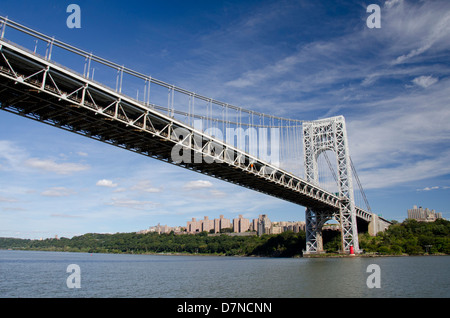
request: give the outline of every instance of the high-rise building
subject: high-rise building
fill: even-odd
[[[202,222],[201,231],[205,231],[209,233],[212,230],[214,230],[214,220],[209,220],[208,216],[205,216],[203,221]]]
[[[137,234],[156,233],[161,234],[165,233],[169,233],[172,231],[176,233],[180,233],[182,229],[178,226],[174,227],[170,227],[166,225],[160,225],[158,222],[158,225],[149,227],[149,229],[138,231]]]
[[[238,216],[240,217],[233,219],[233,231],[236,233],[241,233],[246,232],[249,230],[250,226],[250,220],[245,218],[241,215]]]
[[[258,235],[260,236],[264,234],[279,234],[288,231],[292,231],[295,233],[305,230],[305,221],[298,221],[294,222],[288,221],[275,222],[271,222],[267,215],[263,214],[264,215],[259,215],[258,219],[253,219],[252,226],[254,231],[255,229]]]
[[[192,220],[187,222],[186,232],[191,233],[201,232],[202,226],[202,220],[198,221],[197,222],[196,218],[192,218]]]
[[[279,222],[273,222],[272,225],[272,234],[276,234],[288,231],[293,231],[291,232],[297,233],[301,231],[305,231],[306,223],[303,221],[281,221]]]
[[[221,214],[219,219],[210,220],[206,215],[203,220],[198,220],[198,221],[194,218],[190,221],[187,222],[186,233],[196,233],[205,231],[209,233],[209,232],[214,231],[212,232],[217,233],[226,228],[231,228],[231,223],[229,219],[225,219]]]
[[[260,215],[256,222],[257,224],[257,235],[262,236],[260,235],[267,234],[271,234],[272,224],[269,218],[264,214]]]
[[[187,221],[186,233],[197,233],[205,231],[209,233],[219,233],[226,229],[233,228],[233,232],[238,233],[243,233],[251,231],[256,232],[260,236],[264,234],[278,234],[287,231],[292,231],[295,233],[305,230],[305,221],[289,222],[285,221],[277,222],[271,222],[267,215],[263,214],[256,219],[250,220],[240,215],[231,221],[225,218],[221,215],[213,220],[210,220],[206,215],[203,220],[197,220],[193,217],[191,221]]]
[[[221,216],[220,214],[219,219],[214,219],[214,231],[215,233],[219,233],[222,230],[227,228],[231,228],[231,223],[229,219],[225,219],[222,214]]]
[[[415,204],[412,209],[408,209],[407,212],[409,220],[410,219],[414,219],[418,221],[425,222],[433,222],[437,219],[442,219],[442,213],[436,213],[435,210],[431,210],[431,211],[427,208],[424,209],[421,207],[418,208]]]

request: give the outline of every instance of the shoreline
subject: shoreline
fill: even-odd
[[[394,257],[425,256],[450,256],[450,255],[441,253],[431,254],[412,254],[414,255],[404,254],[399,255],[397,254],[355,254],[355,255],[331,253],[313,254],[305,255],[303,254],[295,255],[291,257],[286,257],[262,255],[231,255],[219,254],[197,253],[182,253],[178,252],[174,253],[166,252],[157,253],[155,252],[135,253],[119,252],[121,253],[107,252],[98,252],[76,251],[72,251],[49,249],[24,249],[20,248],[16,249],[12,248],[0,248],[0,250],[17,251],[57,252],[74,253],[97,254],[120,255],[149,255],[172,256],[202,256],[209,257],[207,256],[224,257],[236,257],[259,258],[361,258]]]

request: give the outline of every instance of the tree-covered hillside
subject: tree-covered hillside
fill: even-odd
[[[300,255],[305,244],[304,233],[298,233],[286,232],[280,235],[246,236],[230,236],[223,234],[219,236],[208,236],[206,232],[194,235],[190,234],[177,235],[173,233],[166,234],[149,233],[145,234],[127,233],[105,234],[96,234],[90,233],[68,239],[69,238],[37,240],[27,240],[8,238],[0,238],[0,248],[40,250],[99,253],[192,253],[222,255],[244,255],[267,256],[291,256]]]
[[[90,233],[70,238],[36,240],[9,238],[0,238],[0,249],[15,249],[102,253],[178,253],[224,255],[287,257],[300,256],[305,248],[305,232],[296,233],[286,232],[276,235],[250,236],[231,236],[224,234],[217,236],[210,236],[206,233],[177,235],[173,233],[167,234],[149,233],[145,234],[129,233],[103,234]],[[450,221],[441,219],[431,223],[424,223],[413,220],[407,220],[402,223],[393,225],[386,231],[372,237],[366,233],[359,235],[360,248],[366,253],[385,255],[399,255],[406,254],[410,255],[431,254],[450,254]],[[330,253],[340,252],[340,233],[336,231],[323,231],[324,249]]]
[[[387,231],[378,234],[375,238],[365,234],[360,236],[360,247],[366,252],[375,252],[381,254],[392,254],[396,255],[403,254],[413,255],[442,253],[443,254],[450,254],[450,221],[439,219],[434,222],[427,223],[417,221],[412,219],[408,219],[401,223],[391,225]]]

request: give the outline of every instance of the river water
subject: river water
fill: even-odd
[[[7,298],[61,298],[83,297],[106,298],[250,298],[361,297],[365,298],[426,297],[450,298],[450,256],[422,256],[365,258],[361,257],[347,258],[269,258],[155,255],[97,254],[57,252],[0,250],[0,298]],[[76,264],[76,271],[69,268],[70,264]],[[379,265],[373,271],[371,264]]]

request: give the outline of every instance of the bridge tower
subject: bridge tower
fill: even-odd
[[[323,252],[322,229],[325,222],[333,218],[339,222],[341,231],[343,253],[349,253],[352,246],[355,253],[359,253],[359,247],[355,205],[353,188],[351,163],[349,153],[345,120],[343,116],[339,116],[303,123],[303,136],[304,158],[305,177],[306,181],[319,186],[319,179],[318,158],[321,153],[325,151],[330,150],[334,152],[336,156],[337,166],[337,174],[340,204],[339,211],[325,211],[312,207],[306,207],[306,254],[311,254]]]

